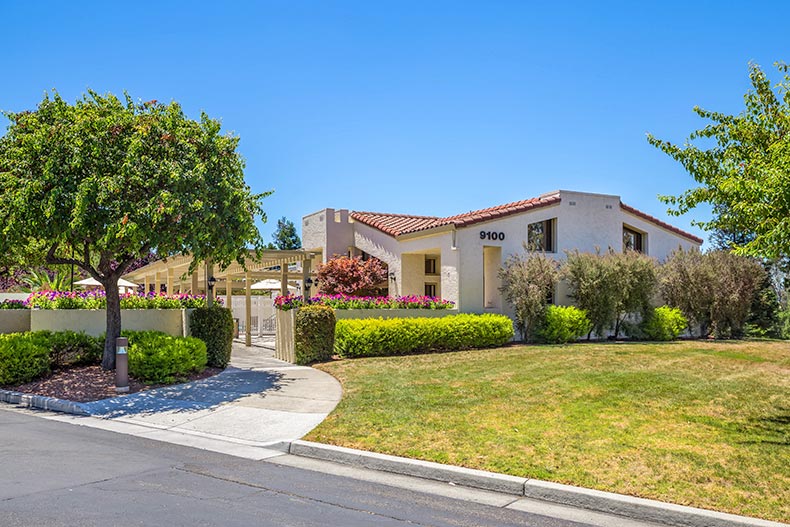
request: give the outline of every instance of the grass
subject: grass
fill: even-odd
[[[340,380],[344,388],[343,400],[325,422],[307,436],[309,440],[592,488],[710,509],[782,521],[790,519],[790,343],[769,341],[717,342],[691,341],[670,343],[580,344],[565,346],[520,346],[463,352],[346,360],[317,365]]]

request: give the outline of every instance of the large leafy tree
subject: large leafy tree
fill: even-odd
[[[292,250],[301,248],[301,240],[297,233],[294,223],[285,217],[283,217],[277,221],[277,227],[275,232],[272,236],[273,243],[271,247],[281,250]]]
[[[260,248],[262,244],[254,216],[264,216],[260,200],[268,194],[252,194],[243,177],[244,162],[237,151],[238,137],[222,134],[220,123],[203,114],[198,122],[187,117],[178,103],[135,103],[127,94],[124,99],[90,92],[71,105],[55,93],[45,96],[34,111],[5,114],[11,120],[6,133],[0,140],[0,254],[26,259],[28,265],[36,263],[76,265],[102,284],[107,293],[107,330],[102,367],[114,368],[114,341],[121,331],[120,304],[117,281],[135,261],[154,252],[160,257],[187,252],[194,257],[193,268],[208,258],[222,268],[235,260],[243,263],[248,244]]]
[[[682,164],[699,185],[678,196],[663,196],[663,200],[672,206],[670,213],[681,214],[703,203],[713,205],[714,215],[710,221],[696,223],[703,228],[729,234],[734,250],[741,254],[773,259],[790,256],[790,141],[790,77],[787,64],[777,64],[778,69],[785,74],[781,83],[774,86],[758,65],[750,63],[749,72],[752,88],[745,96],[745,109],[737,116],[695,108],[694,112],[711,123],[691,134],[683,146],[648,135],[649,142]]]

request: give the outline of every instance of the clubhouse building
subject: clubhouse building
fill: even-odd
[[[324,262],[336,255],[372,256],[389,265],[389,295],[429,295],[454,301],[461,312],[508,312],[499,289],[498,271],[510,255],[523,252],[525,244],[560,259],[569,251],[593,252],[610,248],[619,251],[629,248],[640,251],[662,261],[675,249],[700,247],[703,240],[625,204],[617,196],[560,190],[534,198],[447,217],[423,216],[327,209],[305,216],[302,223],[303,248],[315,254],[317,262]],[[566,289],[561,283],[554,297],[557,304],[570,304]]]

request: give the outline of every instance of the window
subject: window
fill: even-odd
[[[533,251],[554,252],[554,219],[551,219],[543,221],[529,224],[527,228],[527,246],[529,250]]]
[[[623,228],[623,251],[630,250],[634,250],[638,252],[644,252],[643,239],[643,234],[625,226]]]
[[[432,283],[425,283],[424,288],[424,292],[425,296],[434,297],[436,297],[436,284]]]
[[[425,257],[425,275],[437,275],[437,259],[434,257]]]

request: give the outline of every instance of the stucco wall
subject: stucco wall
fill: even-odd
[[[30,310],[30,331],[42,330],[59,331],[69,330],[82,331],[93,336],[100,336],[106,332],[106,310],[79,310]],[[190,310],[167,309],[169,310],[121,310],[122,329],[135,331],[146,330],[160,331],[175,336],[181,336],[188,334]]]
[[[347,255],[349,246],[353,246],[353,224],[350,220],[348,210],[344,209],[337,210],[328,208],[304,217],[302,223],[302,245],[307,250],[322,250],[322,264],[336,255]]]
[[[554,251],[547,254],[558,259],[565,259],[565,251],[577,250],[584,252],[606,251],[610,247],[617,251],[622,251],[622,231],[624,224],[644,234],[645,252],[659,261],[665,260],[671,252],[679,247],[686,249],[699,246],[694,241],[621,209],[619,196],[594,194],[561,190],[558,204],[475,224],[452,231],[449,227],[443,231],[413,234],[396,239],[378,230],[358,222],[343,224],[351,228],[353,239],[349,243],[344,230],[339,243],[328,242],[331,246],[338,245],[352,245],[384,261],[395,274],[395,281],[390,281],[390,294],[421,294],[426,280],[422,263],[425,254],[439,254],[441,271],[439,291],[442,298],[454,301],[462,312],[482,313],[496,308],[486,308],[484,296],[484,246],[501,247],[501,261],[505,262],[510,255],[522,252],[527,235],[527,224],[555,219]],[[320,212],[305,218],[310,222],[304,229],[306,239],[321,242],[321,235],[313,234],[314,218]],[[560,284],[554,299],[559,304],[570,304],[566,284]],[[503,233],[505,240],[481,238],[481,231]],[[510,310],[503,300],[500,309],[507,314]],[[312,248],[314,242],[310,241],[304,246]]]
[[[0,311],[0,333],[16,333],[30,331],[31,310],[25,309],[4,309]]]

